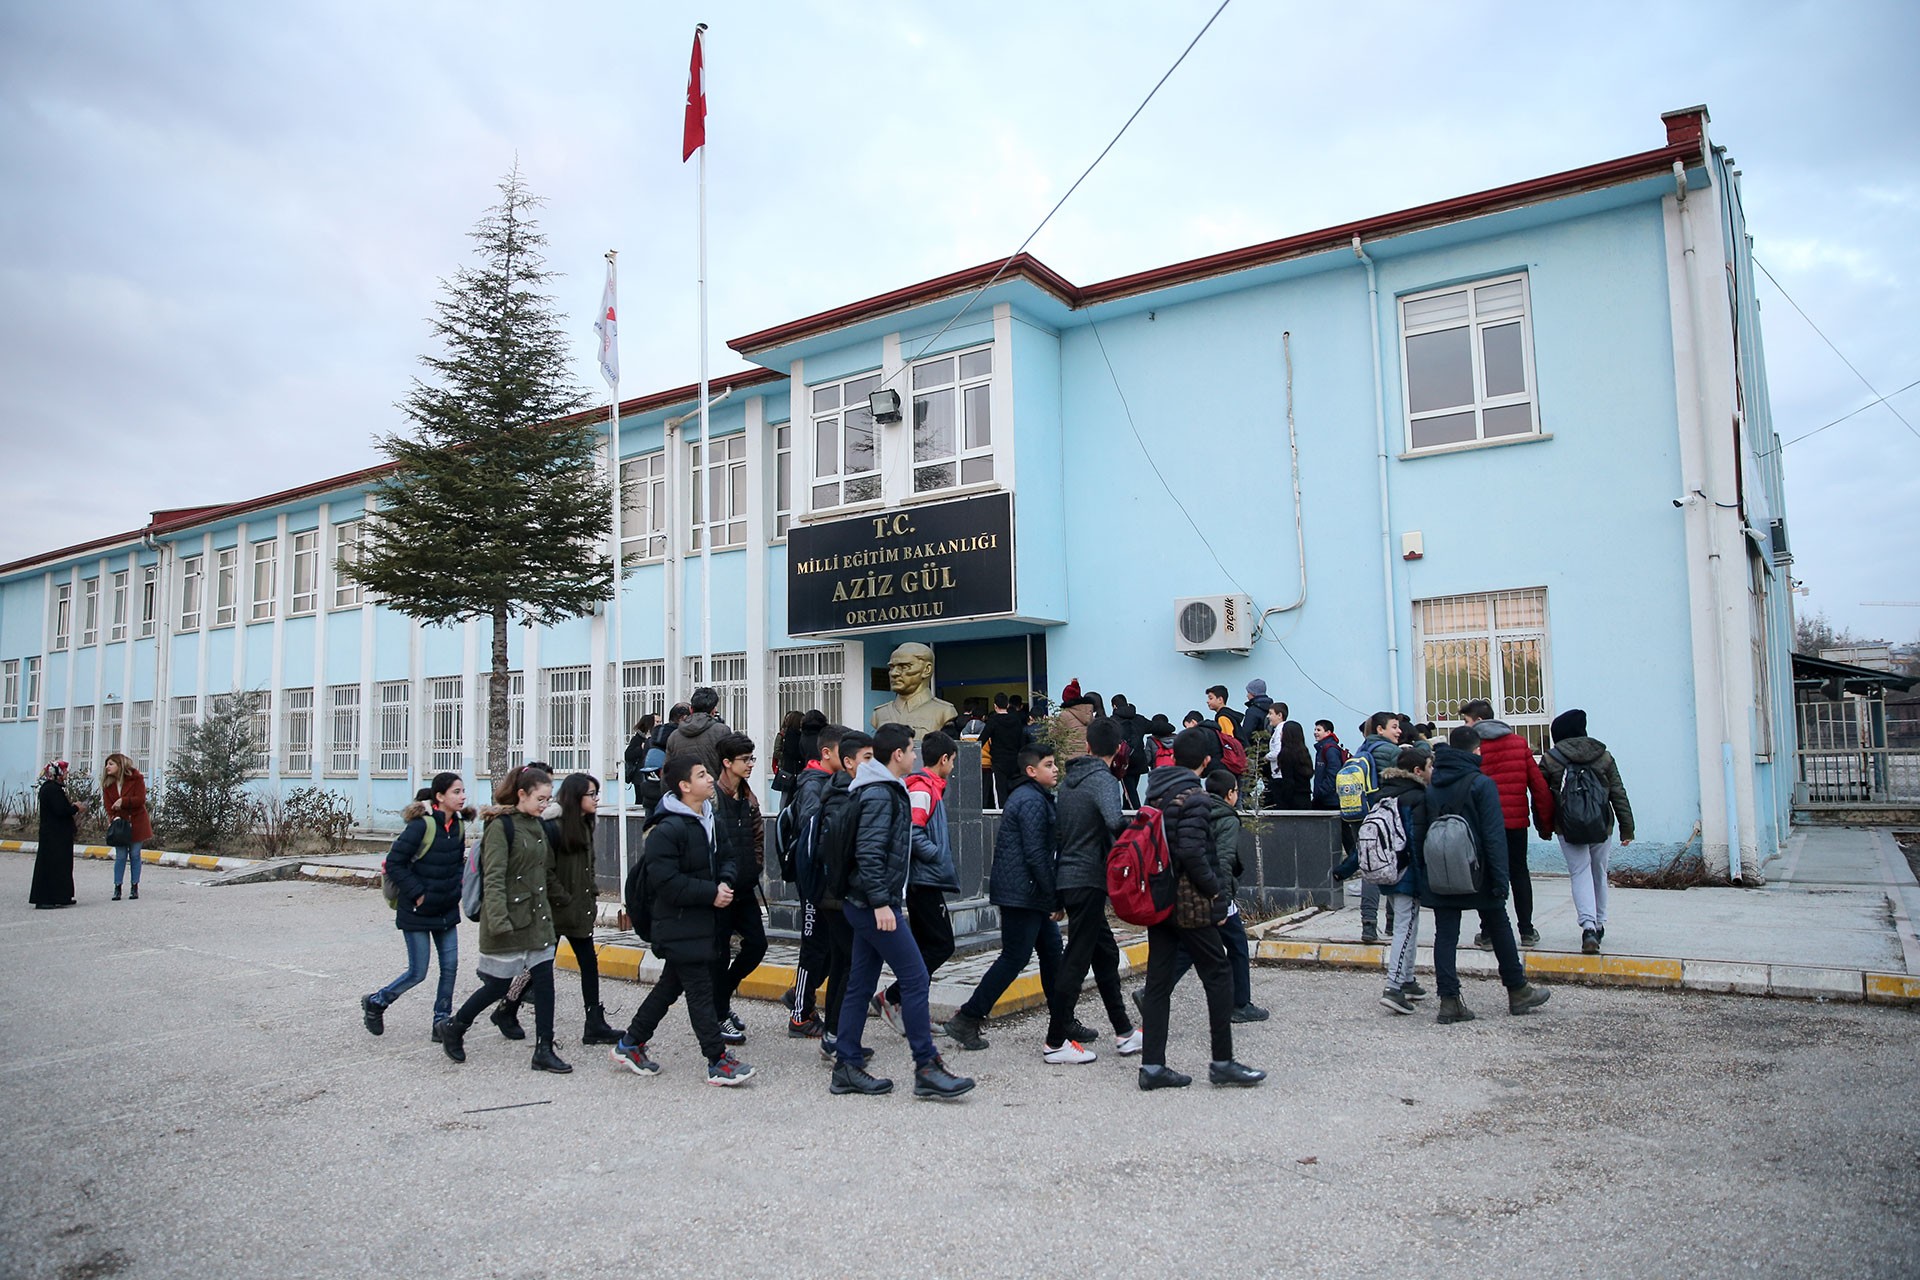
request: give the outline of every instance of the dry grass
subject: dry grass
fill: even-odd
[[[1680,890],[1696,887],[1734,887],[1736,883],[1723,874],[1708,872],[1701,854],[1688,847],[1656,867],[1648,868],[1627,867],[1610,870],[1608,879],[1612,886],[1622,888]]]

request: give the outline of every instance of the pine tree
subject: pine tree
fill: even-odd
[[[490,772],[497,778],[507,759],[508,641],[512,619],[547,624],[586,614],[608,597],[612,584],[610,487],[601,465],[593,425],[577,415],[586,399],[570,373],[568,341],[545,284],[554,278],[541,253],[545,240],[531,214],[541,202],[527,191],[516,166],[499,184],[501,199],[475,225],[476,261],[446,281],[431,324],[444,354],[421,356],[432,380],[417,379],[400,406],[416,428],[412,436],[388,435],[378,442],[394,468],[373,486],[369,532],[358,563],[341,568],[396,611],[435,625],[490,618],[492,624],[487,751]]]

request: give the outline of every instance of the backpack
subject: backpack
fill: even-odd
[[[1171,766],[1174,762],[1170,741],[1155,737],[1149,737],[1147,741],[1151,748],[1153,768]]]
[[[1356,847],[1360,877],[1366,882],[1381,886],[1389,886],[1397,883],[1403,873],[1401,862],[1407,846],[1407,835],[1398,801],[1389,799],[1378,803],[1371,808],[1361,822],[1357,833]]]
[[[1605,841],[1609,834],[1610,800],[1606,786],[1591,766],[1569,762],[1556,745],[1548,753],[1564,767],[1556,799],[1554,825],[1563,839],[1573,844],[1596,844]]]
[[[1377,789],[1371,757],[1363,751],[1351,756],[1342,763],[1335,775],[1335,791],[1342,819],[1346,821],[1359,821],[1366,815],[1366,798]]]
[[[1427,829],[1422,851],[1423,866],[1429,890],[1438,895],[1478,895],[1484,891],[1484,871],[1473,826],[1463,815],[1446,812],[1434,818]]]
[[[1248,758],[1244,747],[1235,735],[1223,732],[1220,736],[1222,745],[1221,760],[1216,763],[1238,777],[1245,775],[1248,765]]]
[[[632,932],[643,942],[650,941],[651,925],[651,905],[646,882],[644,844],[642,855],[630,866],[623,889],[623,899]]]
[[[797,848],[799,840],[798,791],[797,786],[778,812],[774,826],[774,846],[779,875],[783,881],[798,884]]]
[[[1175,878],[1161,810],[1143,803],[1128,825],[1116,839],[1107,857],[1106,882],[1108,897],[1116,916],[1127,923],[1149,926],[1164,922],[1171,916],[1175,901]]]
[[[857,863],[858,815],[859,798],[848,788],[830,790],[823,800],[818,838],[814,841],[814,858],[825,896],[842,901],[849,890]],[[892,816],[891,802],[906,799],[903,788],[888,787],[890,821]]]
[[[463,912],[469,921],[480,921],[484,886],[481,865],[481,849],[484,839],[475,842],[469,853],[462,879],[461,902]],[[498,819],[504,826],[509,851],[516,835],[512,815],[502,814]]]
[[[635,776],[636,797],[640,803],[650,811],[659,804],[663,794],[661,771],[665,762],[665,751],[659,746],[649,745],[645,751],[641,767]]]
[[[383,864],[381,886],[384,899],[389,907],[397,909],[399,902],[400,888],[390,872],[390,865],[395,855],[400,852],[401,841],[405,834],[404,829],[400,836],[396,838]],[[428,835],[423,835],[422,840],[415,845],[408,857],[409,861],[417,859],[426,847],[428,839]],[[431,832],[432,827],[429,821],[426,831]]]

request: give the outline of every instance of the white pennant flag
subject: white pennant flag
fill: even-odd
[[[599,361],[602,374],[610,387],[617,388],[619,383],[619,364],[617,340],[615,267],[610,260],[599,318],[593,328],[600,338]]]

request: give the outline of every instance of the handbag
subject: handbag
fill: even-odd
[[[115,817],[109,825],[104,838],[107,846],[117,848],[130,848],[133,843],[131,822],[126,817]]]

